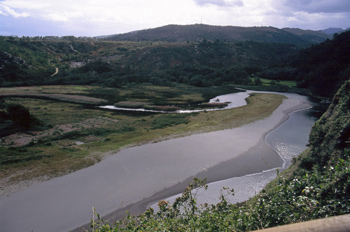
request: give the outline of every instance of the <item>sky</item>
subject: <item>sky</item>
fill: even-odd
[[[203,24],[227,26],[270,26],[280,28],[288,27],[305,29],[318,30],[337,27],[345,29],[350,27],[350,0],[0,0],[0,35],[31,36],[95,36],[116,34],[158,27],[170,24],[186,25],[193,24]]]

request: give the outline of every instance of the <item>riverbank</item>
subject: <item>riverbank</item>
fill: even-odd
[[[271,94],[255,94],[248,98],[248,105],[229,110],[211,111],[183,115],[178,119],[169,114],[165,115],[158,114],[148,115],[126,115],[122,112],[105,111],[82,108],[78,105],[56,102],[48,102],[44,100],[26,99],[15,99],[14,103],[19,103],[25,105],[33,115],[42,121],[54,127],[48,130],[23,133],[17,133],[3,138],[0,142],[2,146],[11,146],[9,150],[2,149],[3,157],[19,157],[26,159],[12,164],[3,164],[0,173],[0,196],[5,196],[53,178],[64,175],[88,167],[113,154],[128,147],[150,143],[156,143],[166,140],[202,133],[237,127],[267,117],[281,104],[283,96]],[[23,147],[17,140],[31,143]]]
[[[275,129],[288,120],[289,114],[296,111],[308,109],[312,106],[307,102],[297,99],[285,99],[278,109],[269,117],[253,123],[229,130],[231,139],[241,146],[243,153],[234,153],[232,158],[223,161],[213,166],[206,168],[195,175],[188,178],[182,182],[158,192],[151,196],[140,201],[119,209],[105,216],[105,220],[113,221],[126,216],[126,211],[134,215],[138,215],[144,212],[149,207],[156,207],[158,201],[165,199],[168,200],[173,200],[182,193],[194,177],[207,178],[207,183],[211,183],[236,177],[243,177],[241,181],[248,181],[252,178],[258,178],[250,175],[254,175],[269,170],[266,176],[263,177],[269,180],[261,180],[262,184],[257,189],[262,189],[267,183],[275,178],[275,172],[273,170],[282,166],[284,161],[279,154],[266,143],[265,138],[268,133]],[[249,193],[242,197],[242,192],[248,189],[243,189],[237,191],[240,198],[246,200],[250,197],[254,196],[257,192]],[[245,133],[251,134],[250,141],[246,143],[242,143],[242,137],[245,137]],[[225,181],[222,183],[216,183],[216,191],[219,191],[223,187],[231,187],[225,185]],[[235,182],[231,180],[226,182],[226,185]],[[234,202],[240,202],[235,199]],[[215,196],[219,195],[215,192]],[[212,188],[211,193],[214,193]],[[170,196],[175,196],[170,198]]]
[[[301,107],[306,107],[307,103],[304,103],[297,99],[287,99],[268,117],[237,128],[195,135],[163,141],[125,149],[93,166],[31,187],[25,190],[0,199],[1,208],[6,212],[6,217],[0,219],[0,223],[10,230],[34,229],[36,231],[45,231],[54,229],[58,231],[65,231],[73,229],[80,225],[87,223],[92,214],[91,209],[92,205],[102,216],[112,212],[111,217],[127,210],[133,213],[142,212],[147,202],[150,203],[153,198],[162,198],[163,194],[168,196],[175,192],[181,192],[188,183],[188,180],[202,172],[213,170],[218,171],[217,165],[223,165],[229,160],[240,157],[258,144],[264,134],[276,127],[284,119],[289,110]],[[261,154],[265,162],[248,160],[238,164],[247,166],[246,170],[258,168],[268,168],[281,162],[277,154],[272,154]],[[237,116],[237,112],[249,114],[254,114],[261,119],[262,114],[257,115],[247,109],[263,111],[267,103],[253,108],[254,104],[234,110],[230,110],[223,112],[231,117]],[[216,118],[218,124],[224,126],[233,126],[220,118]],[[202,113],[204,117],[215,116]],[[212,176],[222,178],[219,173]],[[253,98],[260,102],[262,98]],[[277,95],[269,95],[272,99]]]

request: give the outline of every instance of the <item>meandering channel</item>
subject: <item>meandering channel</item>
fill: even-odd
[[[197,203],[200,204],[206,203],[211,204],[217,203],[221,194],[225,194],[226,193],[221,191],[224,187],[229,187],[234,189],[234,195],[227,195],[226,198],[230,203],[236,203],[245,201],[254,196],[259,192],[271,181],[277,176],[277,170],[282,171],[288,167],[289,167],[294,157],[298,156],[301,152],[307,148],[306,145],[308,142],[308,136],[311,128],[315,121],[314,117],[310,116],[311,109],[305,110],[298,110],[289,114],[289,119],[285,122],[270,132],[265,137],[265,142],[278,153],[283,161],[280,167],[272,167],[261,172],[253,173],[241,176],[237,176],[209,183],[207,191],[201,190],[197,192]],[[177,194],[170,197],[163,199],[172,203],[176,198],[181,196],[181,194]],[[157,210],[157,202],[162,199],[157,199],[152,203],[147,205],[147,207],[151,207]],[[226,165],[220,165],[222,166],[234,167],[234,165]],[[202,174],[203,178],[209,174]]]
[[[265,143],[265,138],[268,132],[278,129],[280,124],[287,119],[287,114],[299,109],[306,109],[310,107],[308,100],[302,96],[290,94],[280,107],[269,117],[241,127],[227,130],[213,132],[168,140],[154,144],[148,144],[123,150],[93,166],[62,177],[52,179],[6,197],[0,197],[0,207],[2,214],[0,218],[0,224],[5,231],[68,231],[87,223],[92,216],[91,207],[95,207],[101,215],[109,215],[116,218],[121,211],[133,209],[136,213],[153,201],[174,195],[182,191],[192,177],[197,176],[209,177],[209,182],[213,182],[238,177],[253,175],[281,167],[284,162],[280,155]],[[294,118],[294,114],[290,114],[290,119]],[[291,129],[287,127],[285,132]]]

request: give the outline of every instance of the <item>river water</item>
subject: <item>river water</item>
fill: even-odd
[[[266,135],[265,140],[268,145],[276,152],[279,154],[283,161],[281,165],[261,172],[253,173],[241,176],[237,176],[223,180],[215,181],[208,184],[208,189],[196,191],[197,197],[197,203],[201,204],[205,203],[212,204],[218,203],[221,195],[224,194],[229,203],[236,203],[245,201],[259,193],[269,182],[276,178],[277,174],[277,170],[282,171],[291,165],[293,158],[297,156],[307,148],[310,130],[316,119],[310,115],[311,109],[306,110],[300,110],[289,114],[289,119],[285,122]],[[176,198],[181,196],[181,193],[164,199],[172,203]],[[148,205],[148,207],[153,207],[157,212],[157,201],[162,199],[158,199]],[[227,194],[229,192],[222,189],[225,187],[229,187],[229,189],[234,189],[234,195]],[[233,164],[231,168],[235,168]]]
[[[196,176],[209,177],[210,186],[218,186],[219,188],[210,187],[207,193],[213,190],[213,194],[202,195],[204,200],[210,201],[222,186],[235,188],[236,194],[233,198],[233,202],[241,201],[255,194],[267,183],[275,177],[276,169],[288,165],[292,157],[304,150],[308,139],[308,134],[315,119],[309,116],[305,110],[289,114],[290,119],[275,129],[276,125],[284,118],[284,110],[292,106],[296,106],[304,101],[306,109],[309,101],[304,97],[297,95],[288,95],[289,106],[282,105],[269,117],[243,127],[173,139],[166,141],[134,147],[123,150],[93,166],[46,182],[41,183],[6,197],[0,197],[0,231],[69,231],[89,222],[92,215],[91,210],[93,206],[102,216],[141,200],[150,203],[151,196],[161,191],[167,196],[174,196],[184,189],[177,190],[174,186],[185,186],[189,178]],[[270,146],[258,142],[264,137]],[[266,131],[274,130],[266,136]]]
[[[209,104],[210,103],[220,102],[223,103],[228,102],[227,106],[220,108],[192,110],[186,110],[166,111],[152,110],[141,108],[131,108],[117,107],[112,105],[100,106],[100,108],[107,109],[125,111],[137,111],[142,112],[163,113],[192,113],[206,111],[222,110],[227,109],[235,108],[237,107],[246,105],[247,103],[245,99],[250,96],[248,94],[252,91],[248,91],[244,92],[241,92],[222,95],[221,95],[209,100]]]

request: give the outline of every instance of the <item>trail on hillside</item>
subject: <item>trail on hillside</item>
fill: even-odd
[[[54,73],[50,76],[52,77],[58,74],[59,70],[56,66],[55,73]]]

